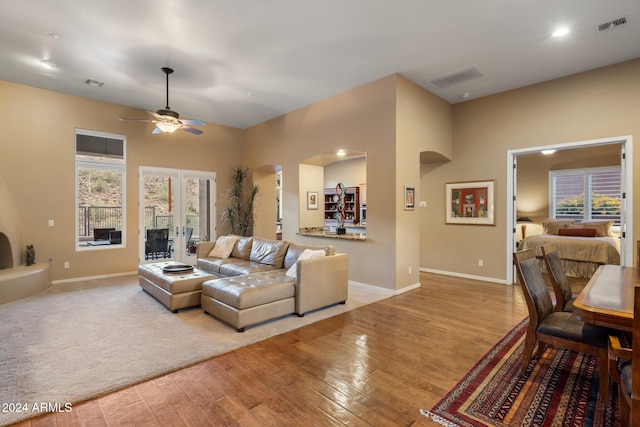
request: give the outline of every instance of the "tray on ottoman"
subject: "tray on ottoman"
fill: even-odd
[[[138,266],[139,284],[143,289],[175,313],[180,309],[190,307],[201,305],[202,282],[217,278],[217,276],[208,272],[193,267],[189,268],[183,264],[178,264],[174,262],[160,262],[162,263],[145,264]]]

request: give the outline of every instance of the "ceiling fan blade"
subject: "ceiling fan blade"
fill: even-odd
[[[147,113],[153,116],[158,119],[162,118],[155,112],[146,110]]]
[[[190,125],[205,126],[205,125],[204,121],[200,120],[196,120],[192,119],[191,120],[187,119],[180,119],[181,123],[185,125]]]
[[[197,135],[199,135],[203,133],[203,131],[198,129],[192,128],[188,126],[182,126],[180,129],[191,133]]]
[[[157,121],[158,120],[144,119],[135,119],[121,118],[118,120],[123,121],[130,121],[141,122],[145,122],[156,123]]]

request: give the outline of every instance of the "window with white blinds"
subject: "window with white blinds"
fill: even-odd
[[[581,220],[614,219],[616,227],[620,224],[621,204],[621,167],[604,167],[602,168],[592,168],[554,171],[550,171],[550,214],[551,218]]]

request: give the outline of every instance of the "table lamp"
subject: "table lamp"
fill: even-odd
[[[521,224],[522,239],[524,239],[526,236],[526,223],[533,223],[533,221],[531,218],[527,217],[518,217],[516,221]]]

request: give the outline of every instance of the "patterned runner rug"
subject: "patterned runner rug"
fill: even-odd
[[[616,384],[611,382],[610,400],[613,406],[605,407],[602,400],[597,398],[598,384],[596,357],[558,348],[547,348],[540,360],[533,358],[525,375],[520,374],[522,354],[528,319],[525,319],[500,340],[457,384],[453,389],[428,411],[420,410],[423,414],[442,425],[449,426],[620,426]]]

